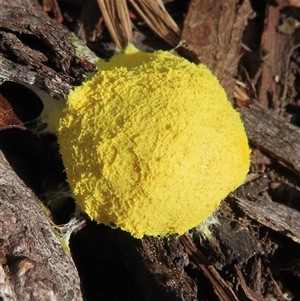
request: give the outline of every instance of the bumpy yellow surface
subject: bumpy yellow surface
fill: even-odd
[[[249,151],[247,139],[238,113],[233,109],[217,79],[204,65],[195,65],[168,52],[158,51],[151,54],[139,51],[130,45],[124,53],[117,55],[109,62],[100,63],[100,71],[69,94],[66,106],[60,114],[58,133],[60,148],[68,179],[77,203],[93,220],[128,231],[134,236],[140,238],[144,235],[163,236],[174,233],[181,234],[200,223],[217,208],[222,199],[231,191],[243,183],[249,167]]]

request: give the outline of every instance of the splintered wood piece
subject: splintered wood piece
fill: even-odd
[[[244,211],[246,215],[269,228],[281,233],[286,236],[290,238],[297,243],[300,243],[300,212],[281,204],[263,199],[264,198],[256,198],[254,202],[237,197],[234,197],[235,203]]]
[[[277,159],[278,162],[298,175],[300,175],[300,129],[297,127],[285,121],[284,119],[257,103],[252,103],[249,108],[243,107],[238,109],[242,117],[249,140],[251,144],[272,157]]]
[[[150,1],[140,0],[127,0],[148,26],[150,28],[160,37],[173,46],[177,46],[180,41],[180,29],[168,13],[161,0],[154,0]],[[126,0],[97,0],[108,30],[117,48],[121,49],[127,46],[128,44],[133,42],[133,38],[130,18]]]
[[[12,169],[6,160],[2,152],[0,152],[0,168],[1,172],[0,181],[0,276],[1,285],[0,294],[0,299],[7,300],[32,300],[33,295],[35,300],[72,300],[76,301],[83,300],[80,285],[80,280],[74,263],[70,254],[66,253],[55,232],[46,214],[42,204],[33,193],[20,179]],[[9,295],[3,295],[3,285]]]
[[[161,0],[151,0],[153,1],[145,0],[128,0],[134,9],[140,16],[149,27],[152,31],[164,40],[169,44],[174,47],[178,45],[180,41],[180,29],[169,14],[165,8]]]
[[[235,271],[237,275],[238,282],[240,285],[246,297],[251,301],[265,301],[265,299],[259,294],[254,291],[250,288],[248,286],[243,275],[239,266],[238,265],[234,265]]]
[[[53,12],[56,19],[59,23],[62,23],[63,21],[63,17],[61,13],[61,11],[57,2],[57,0],[43,0],[42,3],[43,8],[45,12]]]
[[[179,239],[185,250],[189,256],[191,261],[198,266],[210,282],[212,286],[213,290],[220,301],[237,301],[239,300],[228,283],[222,278],[213,265],[210,265],[206,263],[205,257],[196,246],[191,239],[186,235],[182,235]]]
[[[123,48],[133,41],[131,25],[126,0],[97,0],[104,19],[109,32],[117,48],[121,49]]]
[[[185,42],[186,47],[196,54],[198,60],[208,66],[218,77],[221,83],[231,100],[233,98],[235,83],[235,78],[237,71],[242,36],[246,21],[251,10],[249,1],[225,0],[210,1],[192,0],[186,17],[184,23],[182,34],[182,38]]]

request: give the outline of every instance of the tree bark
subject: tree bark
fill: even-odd
[[[79,277],[75,266],[70,254],[66,252],[53,228],[49,218],[45,213],[44,205],[40,202],[34,194],[20,179],[12,169],[6,160],[2,152],[0,150],[0,168],[1,172],[0,181],[0,272],[0,297],[3,300],[21,300],[26,301],[39,300],[62,300],[67,301],[76,300],[83,300],[82,297]]]

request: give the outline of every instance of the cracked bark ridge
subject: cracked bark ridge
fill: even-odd
[[[0,81],[10,80],[31,85],[36,84],[38,88],[44,90],[50,95],[61,94],[67,94],[72,86],[81,82],[84,73],[95,71],[95,65],[89,62],[86,57],[77,57],[74,45],[70,42],[62,30],[52,25],[46,20],[39,17],[24,9],[16,7],[12,8],[5,6],[0,12],[0,62],[1,66]]]
[[[30,189],[22,182],[8,164],[2,152],[0,152],[0,167],[2,176],[0,178],[0,288],[0,300],[18,300],[29,301],[47,300],[51,301],[60,300],[68,301],[75,300],[83,300],[82,297],[79,277],[75,266],[70,255],[66,253],[58,239],[48,218],[40,202]]]

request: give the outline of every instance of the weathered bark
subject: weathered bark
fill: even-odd
[[[231,101],[233,98],[233,94],[237,72],[240,51],[241,49],[241,41],[246,21],[250,11],[250,2],[247,0],[242,1],[232,0],[206,1],[192,0],[185,21],[182,34],[182,38],[185,42],[188,49],[195,53],[199,61],[208,66],[218,77],[221,83],[228,95]]]
[[[261,224],[266,226],[271,229],[283,234],[299,244],[300,242],[300,213],[296,210],[288,207],[284,205],[273,202],[267,200],[262,198],[256,199],[253,201],[246,200],[242,198],[237,197],[233,199],[239,207],[250,217],[257,221]]]
[[[1,37],[0,44],[0,64],[1,68],[0,77],[0,83],[9,80],[25,84],[39,92],[43,91],[52,96],[64,95],[68,93],[73,85],[80,82],[84,73],[94,71],[96,66],[91,63],[84,57],[79,58],[76,54],[74,45],[68,39],[67,35],[60,29],[52,25],[46,20],[36,16],[31,12],[19,7],[10,7],[1,5],[0,16],[0,33]]]
[[[299,128],[287,122],[281,117],[267,109],[256,103],[249,105],[249,108],[244,107],[239,109],[249,139],[252,145],[263,151],[272,157],[276,158],[278,162],[298,175],[300,175],[300,159],[299,155],[300,151],[300,132]]]
[[[293,85],[294,79],[290,67],[290,61],[293,54],[300,45],[300,30],[297,24],[297,14],[299,15],[299,9],[289,7],[289,1],[283,0],[277,0],[276,4],[271,2],[267,4],[265,22],[261,42],[262,61],[261,74],[259,82],[259,92],[258,97],[259,101],[263,106],[272,108],[277,110],[281,110],[295,97],[295,93],[293,93]]]
[[[67,301],[72,300],[82,300],[79,276],[73,261],[69,253],[64,249],[55,232],[49,218],[46,214],[42,204],[34,194],[19,178],[12,169],[6,160],[2,152],[0,150],[0,168],[1,172],[0,181],[0,253],[1,257],[0,274],[0,297],[3,300],[22,300],[27,301],[38,300],[63,300]]]
[[[0,151],[0,249],[1,259],[0,276],[0,293],[3,300],[82,300],[81,285],[77,270],[70,254],[63,246],[50,221],[42,204],[34,194],[18,177],[6,161],[4,155]],[[61,97],[69,92],[73,84],[81,80],[83,73],[94,70],[95,66],[84,58],[79,58],[75,52],[75,47],[71,44],[62,30],[49,23],[47,19],[39,17],[35,6],[30,2],[24,3],[8,2],[17,6],[15,7],[1,5],[0,14],[0,83],[7,81],[14,81],[28,87],[39,95],[47,96],[50,102],[52,97]],[[2,102],[1,116],[6,118],[11,111],[5,98],[1,94]],[[24,126],[18,126],[19,122],[15,115],[11,115],[10,125],[6,127],[3,119],[1,129],[12,127],[24,128]],[[19,101],[24,103],[29,100],[25,98]],[[16,120],[16,125],[11,124]]]

